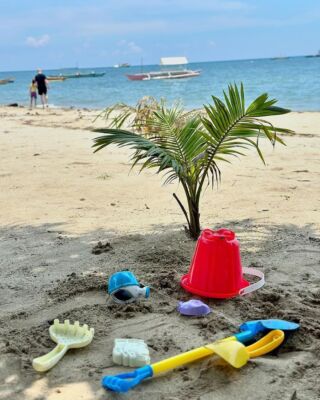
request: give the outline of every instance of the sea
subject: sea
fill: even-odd
[[[200,76],[186,79],[169,80],[129,81],[125,74],[131,74],[159,70],[159,66],[155,65],[141,66],[132,66],[128,68],[101,67],[97,68],[82,68],[51,70],[45,70],[44,74],[51,75],[92,72],[106,72],[102,77],[70,79],[63,81],[50,83],[49,96],[49,104],[53,107],[73,107],[78,108],[101,109],[119,103],[123,103],[134,106],[143,96],[152,96],[159,100],[164,97],[169,105],[179,102],[187,109],[199,108],[211,102],[211,95],[220,97],[229,84],[243,82],[248,103],[263,92],[267,92],[271,98],[278,99],[278,105],[296,111],[320,111],[320,57],[314,57],[310,58],[301,56],[287,58],[205,62],[188,64],[188,69],[201,70]],[[11,77],[15,79],[14,83],[0,85],[0,104],[5,105],[14,103],[27,106],[29,101],[28,87],[36,71],[0,72],[0,79]]]

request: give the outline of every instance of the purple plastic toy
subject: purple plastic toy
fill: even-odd
[[[203,316],[208,314],[212,311],[208,305],[199,300],[198,300],[193,299],[186,302],[182,302],[180,301],[178,306],[178,310],[182,315],[193,316]]]

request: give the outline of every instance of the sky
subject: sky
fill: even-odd
[[[38,67],[48,69],[70,67],[100,67],[127,62],[133,65],[139,65],[142,61],[144,65],[158,64],[160,57],[171,56],[186,56],[190,62],[261,58],[313,54],[320,50],[320,0],[84,0],[0,0],[0,71],[21,70],[32,70]]]

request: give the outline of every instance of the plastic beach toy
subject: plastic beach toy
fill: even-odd
[[[240,368],[246,364],[250,358],[255,358],[268,353],[272,351],[282,344],[281,343],[284,341],[285,336],[283,331],[279,330],[271,330],[268,334],[258,341],[249,346],[245,347],[242,343],[232,339],[228,338],[206,346],[204,347],[211,349],[214,353],[222,358],[231,365],[236,368]]]
[[[52,368],[65,354],[70,349],[84,347],[91,343],[94,335],[94,328],[89,328],[86,324],[81,327],[77,320],[74,324],[70,324],[69,320],[65,320],[64,323],[60,323],[58,319],[54,319],[54,324],[50,326],[49,333],[52,340],[58,344],[52,351],[45,355],[34,359],[32,364],[34,369],[40,372],[44,372]]]
[[[285,332],[287,336],[295,331],[299,328],[299,324],[292,322],[283,320],[275,319],[270,319],[266,320],[259,320],[249,321],[242,324],[239,328],[240,332],[234,335],[238,341],[245,343],[253,339],[257,335],[263,332],[273,330],[281,330]]]
[[[234,232],[226,229],[222,229],[215,231],[209,229],[205,229],[198,240],[191,265],[188,273],[181,278],[181,286],[186,290],[190,292],[204,297],[213,298],[230,298],[239,295],[243,295],[254,291],[260,288],[264,285],[264,274],[259,270],[252,268],[242,268],[240,253],[240,248]],[[243,273],[259,277],[259,281],[253,284],[249,284],[243,277]]]
[[[150,364],[150,359],[149,350],[147,344],[143,340],[137,339],[115,339],[115,344],[113,350],[113,359],[114,363],[121,365],[133,367],[139,367]]]
[[[151,377],[156,373],[163,372],[168,370],[195,360],[203,358],[213,353],[208,353],[208,349],[212,345],[208,345],[190,351],[160,362],[160,367],[156,367],[154,372],[153,367],[156,365],[146,366],[130,373],[113,376],[105,376],[102,380],[102,385],[104,388],[120,392],[124,392],[135,386],[141,381],[146,378]],[[214,344],[218,342],[237,341],[243,343],[249,342],[257,335],[263,332],[267,332],[270,330],[280,330],[286,334],[290,334],[299,328],[299,325],[295,323],[283,320],[275,319],[270,319],[268,320],[259,320],[249,321],[241,325],[240,328],[241,332],[220,341],[214,342]],[[215,349],[222,357],[223,351],[223,347],[220,347],[221,351]],[[278,338],[279,341],[284,339]],[[268,348],[264,347],[265,351]],[[271,352],[273,349],[269,348]]]
[[[186,302],[182,302],[180,301],[178,306],[178,310],[182,315],[193,316],[203,316],[209,314],[211,311],[210,307],[206,304],[199,300],[193,299],[190,300]]]
[[[130,303],[135,301],[139,298],[148,298],[150,294],[150,288],[140,285],[133,273],[129,271],[123,271],[113,274],[109,279],[108,288],[108,292],[115,302],[122,304],[125,303]]]
[[[283,320],[271,319],[269,320],[260,320],[248,321],[240,326],[241,332],[222,340],[213,343],[221,342],[236,341],[243,343],[250,341],[258,334],[274,329],[283,331],[286,335],[292,333],[299,328],[299,324]],[[124,392],[135,386],[144,379],[153,376],[154,372],[153,367],[156,365],[150,365],[139,369],[130,373],[113,376],[105,376],[102,380],[102,385],[104,388],[120,392]],[[168,370],[195,360],[203,358],[214,353],[208,354],[208,349],[212,345],[208,345],[190,351],[171,358],[160,363],[159,369],[155,368],[155,373],[163,372]],[[281,345],[283,339],[282,335],[278,337],[279,343],[273,343],[271,347],[264,347],[264,350],[272,351],[276,344]],[[215,351],[218,351],[220,356],[224,354],[223,348],[221,345],[219,350],[216,346]],[[255,352],[257,349],[257,342],[255,345]],[[258,355],[262,355],[261,351]],[[230,359],[230,364],[232,364]]]
[[[257,357],[269,353],[279,346],[284,341],[284,333],[280,330],[273,330],[257,342],[250,346],[246,347],[234,338],[227,338],[199,348],[181,354],[145,367],[140,368],[132,372],[111,376],[105,376],[102,380],[102,386],[107,389],[117,392],[126,392],[133,387],[137,385],[143,380],[194,361],[215,354],[222,358],[235,368],[240,368],[245,365],[250,358]]]

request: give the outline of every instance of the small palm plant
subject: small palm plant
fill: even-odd
[[[163,102],[149,115],[145,122],[148,131],[148,135],[139,134],[125,129],[111,127],[93,130],[105,134],[94,139],[95,152],[111,144],[115,144],[121,147],[129,147],[134,151],[131,159],[133,167],[139,163],[141,170],[148,168],[156,168],[158,173],[165,173],[165,184],[170,183],[177,179],[183,187],[186,196],[187,208],[177,196],[173,194],[186,218],[191,239],[197,239],[201,231],[200,222],[200,201],[203,190],[209,184],[213,185],[220,180],[221,174],[218,164],[222,162],[230,162],[230,157],[243,155],[243,151],[251,147],[255,148],[264,163],[263,155],[259,146],[259,139],[263,137],[269,140],[273,146],[277,142],[284,144],[278,133],[292,133],[287,129],[279,128],[264,120],[260,117],[284,114],[290,110],[274,106],[276,100],[269,100],[266,93],[256,98],[246,109],[243,84],[239,88],[235,85],[229,85],[228,93],[224,92],[224,102],[212,95],[213,104],[204,107],[205,113],[184,112],[178,105],[168,109]]]
[[[146,136],[148,136],[152,128],[147,122],[155,111],[158,111],[163,100],[159,103],[154,97],[150,96],[144,96],[139,100],[135,106],[131,106],[124,103],[118,103],[104,110],[96,117],[105,119],[109,124],[110,122],[110,127],[116,128],[120,128],[124,125],[133,126],[136,132],[138,132]]]

